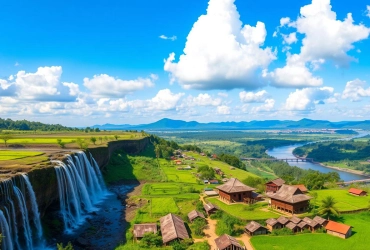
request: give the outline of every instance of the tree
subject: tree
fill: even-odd
[[[337,202],[332,196],[326,196],[321,202],[321,206],[319,210],[319,214],[322,215],[326,215],[329,220],[330,218],[330,216],[339,216],[339,211],[337,207],[335,206]]]
[[[117,141],[119,137],[118,135],[114,135],[114,137]]]
[[[102,142],[103,138],[101,137],[97,138],[100,140],[100,144],[102,144]]]
[[[88,143],[84,140],[80,138],[79,137],[76,141],[76,142],[80,149],[86,149],[88,147]]]
[[[61,140],[63,139],[57,139],[57,143],[61,148],[65,148],[65,144],[67,144]]]
[[[12,139],[14,138],[11,134],[7,133],[2,133],[4,134],[0,134],[0,139],[4,141],[5,147],[7,147],[7,141]]]
[[[162,237],[158,235],[151,232],[147,232],[149,233],[145,233],[143,237],[140,241],[140,246],[144,248],[160,247],[162,244]]]
[[[196,218],[198,219],[194,220],[193,225],[194,230],[193,231],[195,235],[199,236],[203,236],[204,234],[203,230],[205,229],[207,225],[206,221],[202,218]]]
[[[64,248],[63,243],[61,243],[57,244],[57,250],[73,250],[73,246],[72,246],[71,242],[68,242],[68,243]]]
[[[95,146],[97,139],[96,137],[91,137],[90,140]]]

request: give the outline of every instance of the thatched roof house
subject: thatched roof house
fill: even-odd
[[[143,237],[145,233],[151,232],[155,234],[157,233],[157,224],[155,223],[148,223],[146,224],[134,224],[133,229],[134,238],[137,239],[139,239]]]
[[[181,240],[189,238],[188,232],[187,231],[183,220],[179,217],[171,213],[161,218],[160,219],[160,225],[162,236],[163,243],[166,245],[171,242],[175,240]]]
[[[289,219],[285,218],[287,217],[281,216],[276,220],[283,226],[285,226],[288,222],[289,224]]]
[[[279,190],[280,188],[285,182],[283,179],[279,178],[272,180],[268,182],[264,185],[266,185],[266,192],[273,192],[273,193]]]
[[[293,223],[294,222],[289,222],[285,227],[293,231],[294,232],[299,232],[300,230],[300,229],[297,224]]]
[[[251,236],[256,235],[268,234],[267,233],[267,229],[257,222],[253,221],[252,221],[246,225],[245,230],[247,234]]]
[[[215,239],[216,247],[217,245],[217,250],[230,250],[228,249],[237,250],[244,250],[244,247],[240,245],[240,243],[234,238],[226,234],[225,234]]]
[[[188,217],[191,222],[192,222],[196,219],[198,218],[202,218],[205,219],[205,218],[204,214],[196,210],[192,210],[192,211],[188,213]]]
[[[302,220],[299,218],[295,216],[294,216],[289,220],[292,222],[296,224],[300,223]]]
[[[249,203],[253,200],[254,200],[252,193],[255,189],[244,184],[242,182],[235,178],[230,178],[227,182],[222,185],[216,187],[219,191],[219,195],[221,200],[227,203],[240,202],[245,202]]]
[[[278,229],[282,228],[282,224],[278,222],[275,218],[271,218],[267,220],[266,221],[266,226],[269,230],[270,231],[277,229]]]
[[[302,220],[308,224],[310,230],[313,231],[317,230],[317,229],[321,228],[321,225],[316,221],[307,217],[306,217]]]
[[[316,216],[312,219],[315,220],[317,222],[322,226],[326,226],[328,222],[329,221],[319,216]]]
[[[204,208],[207,214],[210,215],[214,213],[218,210],[220,209],[215,205],[211,203],[207,203],[203,205]]]

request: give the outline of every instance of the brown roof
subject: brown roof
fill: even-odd
[[[289,221],[286,217],[282,216],[280,216],[277,220],[280,224],[284,225],[288,223]]]
[[[300,184],[296,184],[298,185],[292,185],[296,187],[298,187],[304,194],[304,192],[308,192],[308,189],[304,186],[306,185]]]
[[[298,227],[302,229],[303,228],[308,225],[305,221],[302,221],[298,224],[297,225]]]
[[[194,210],[190,212],[189,211],[188,216],[189,220],[191,221],[199,217],[201,218],[205,218],[204,214],[196,210]]]
[[[146,224],[134,224],[133,231],[134,236],[137,238],[139,237],[139,238],[143,237],[145,233],[152,232],[155,234],[157,233],[157,224],[155,223],[150,223]]]
[[[317,216],[316,216],[312,219],[314,220],[320,224],[321,225],[323,225],[327,220],[321,217]]]
[[[354,188],[350,188],[349,191],[349,193],[353,193],[354,194],[359,195],[363,192],[368,193],[366,191]]]
[[[207,212],[213,209],[214,209],[218,210],[219,208],[215,205],[211,203],[206,203],[208,204],[204,204],[204,208]]]
[[[292,186],[283,184],[281,188],[275,193],[268,193],[267,195],[268,197],[282,201],[293,204],[296,203],[308,200],[312,198],[302,193],[299,188]]]
[[[285,226],[288,228],[292,230],[297,227],[297,224],[293,223],[294,222],[290,222]]]
[[[275,219],[273,218],[269,218],[271,219],[266,220],[266,224],[273,226],[277,223],[279,222]]]
[[[178,239],[184,239],[189,238],[189,236],[184,224],[183,220],[179,217],[171,213],[161,218],[160,219],[160,224],[162,236],[163,243],[167,243],[173,240]]]
[[[289,220],[292,222],[296,224],[300,223],[302,220],[299,218],[295,216],[294,216]]]
[[[216,188],[223,191],[227,193],[233,193],[249,191],[254,191],[255,189],[248,186],[239,181],[239,180],[235,178],[231,178],[224,184],[216,187]]]
[[[310,226],[313,227],[315,227],[320,224],[316,221],[307,217],[306,217],[302,220],[305,222]]]
[[[243,248],[236,239],[226,234],[225,234],[221,236],[220,237],[215,239],[215,241],[217,248],[221,250],[226,248],[232,245],[237,246],[235,247]]]
[[[278,186],[282,186],[285,182],[283,179],[279,178],[272,180],[266,183],[266,184],[271,183],[273,183]]]
[[[348,234],[346,233],[350,230],[351,226],[339,223],[329,220],[329,221],[325,228],[328,230],[336,232],[342,234]]]
[[[247,224],[245,228],[247,231],[254,232],[260,228],[263,227],[262,225],[257,222],[253,221],[251,221],[251,222]]]

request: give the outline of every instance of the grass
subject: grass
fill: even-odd
[[[252,237],[251,242],[256,250],[274,249],[281,250],[307,250],[318,249],[333,250],[342,249],[365,250],[369,249],[368,241],[368,236],[370,233],[370,229],[369,225],[370,217],[370,213],[362,213],[356,214],[343,215],[340,222],[353,226],[353,235],[347,239],[343,239],[326,234],[305,234],[290,236],[258,236]]]
[[[264,211],[260,209],[267,209],[267,203],[258,203],[254,205],[251,205],[255,208],[254,209],[249,211],[250,207],[249,205],[243,204],[236,204],[228,205],[224,203],[216,198],[208,198],[207,200],[212,203],[218,206],[219,206],[220,209],[233,216],[244,220],[264,220],[270,218],[276,218],[280,217],[280,215],[269,211]]]
[[[359,209],[368,207],[370,199],[370,197],[367,196],[363,197],[354,196],[349,194],[347,189],[330,189],[326,190],[319,190],[315,191],[318,195],[315,205],[320,207],[321,200],[328,196],[332,196],[337,201],[337,205],[336,205],[340,212],[341,211],[347,211]]]
[[[179,210],[173,198],[152,198],[151,200],[150,198],[151,206],[151,210],[153,214],[165,215],[169,213],[173,213],[175,214],[179,212]]]
[[[192,172],[196,172],[196,170],[195,169],[191,170],[177,170],[178,166],[173,163],[172,161],[168,161],[164,159],[159,159],[160,165],[162,170],[163,170],[167,177],[167,181],[179,182],[196,183],[196,178]]]
[[[43,152],[29,151],[8,150],[7,150],[4,150],[0,151],[0,161],[6,161],[10,160],[23,159],[23,158],[39,156],[44,154]]]

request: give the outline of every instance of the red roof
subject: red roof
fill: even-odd
[[[354,188],[350,188],[349,191],[349,193],[353,193],[354,194],[359,195],[363,192],[367,193],[366,192],[366,191]]]
[[[308,192],[308,189],[304,186],[306,185],[300,184],[296,184],[298,185],[292,185],[296,187],[297,187],[303,192]]]
[[[339,223],[333,221],[329,221],[325,228],[328,230],[336,232],[342,234],[348,234],[346,233],[350,230],[351,226]]]

